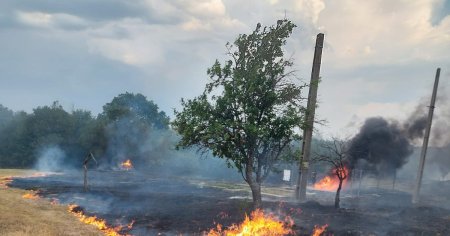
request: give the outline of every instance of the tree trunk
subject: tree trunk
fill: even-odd
[[[261,185],[258,183],[252,182],[254,183],[249,183],[252,193],[253,203],[253,207],[255,210],[258,209],[262,208],[262,202],[261,189]]]
[[[260,179],[261,181],[260,174],[262,173],[257,173],[256,178],[253,177],[253,163],[254,157],[250,154],[247,161],[245,171],[246,182],[248,183],[251,189],[252,193],[253,203],[253,207],[255,210],[259,208],[262,208],[261,185]]]
[[[84,173],[84,191],[87,192],[88,190],[87,174],[87,165],[83,165]]]
[[[340,208],[340,192],[342,187],[343,179],[339,179],[339,185],[336,193],[335,200],[335,207],[336,209]]]

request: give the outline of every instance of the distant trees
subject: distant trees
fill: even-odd
[[[234,165],[242,175],[243,179],[249,184],[252,194],[255,209],[261,207],[261,184],[270,172],[276,160],[280,158],[284,150],[292,140],[299,137],[295,135],[294,128],[301,126],[303,120],[304,108],[300,103],[302,87],[295,84],[290,80],[293,71],[287,71],[293,64],[291,60],[284,59],[284,53],[282,49],[295,26],[290,20],[279,20],[276,25],[268,27],[261,27],[260,23],[252,33],[239,35],[233,44],[227,43],[229,60],[222,64],[217,61],[207,72],[212,81],[206,85],[204,92],[199,96],[191,100],[182,100],[183,110],[176,113],[176,118],[172,125],[182,137],[178,145],[180,147],[188,147],[195,146],[204,151],[212,151],[213,155],[227,160],[230,165]]]
[[[169,119],[164,112],[158,110],[157,105],[141,94],[124,93],[117,96],[109,103],[105,104],[103,111],[98,117],[93,117],[90,111],[76,110],[67,113],[57,101],[49,106],[43,106],[35,108],[32,113],[19,112],[15,113],[0,104],[0,168],[11,167],[19,168],[26,167],[32,167],[35,163],[40,149],[51,146],[58,146],[67,153],[66,165],[80,166],[85,154],[91,151],[100,156],[104,156],[103,161],[110,159],[114,156],[108,153],[114,138],[123,146],[127,146],[123,155],[128,156],[138,152],[142,154],[142,144],[147,141],[150,130],[168,130]],[[145,158],[154,158],[150,155]]]
[[[115,162],[120,162],[126,159],[131,159],[139,166],[148,166],[158,163],[162,157],[165,151],[169,149],[165,142],[168,134],[172,131],[168,131],[169,118],[163,111],[159,111],[158,106],[152,101],[147,100],[147,98],[141,94],[124,93],[114,97],[112,101],[103,106],[103,112],[98,116],[105,124],[104,131],[107,138],[108,146],[104,151],[106,155],[110,157],[111,165]],[[161,150],[161,145],[167,146]]]
[[[168,116],[162,111],[158,111],[158,107],[153,101],[149,101],[141,94],[125,93],[114,97],[112,101],[103,106],[103,111],[101,116],[106,118],[110,121],[117,121],[126,118],[130,120],[130,122],[139,122],[145,124],[150,127],[158,129],[168,129],[169,120]]]

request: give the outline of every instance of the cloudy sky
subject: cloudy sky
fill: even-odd
[[[318,128],[323,135],[350,134],[357,125],[367,117],[378,116],[401,119],[407,117],[421,99],[429,100],[436,68],[441,66],[441,94],[450,87],[450,0],[273,0],[75,0],[71,1],[41,0],[1,0],[0,5],[0,103],[14,110],[32,111],[35,106],[48,105],[57,100],[67,109],[87,109],[96,114],[115,96],[126,91],[143,94],[155,102],[171,116],[173,108],[179,109],[180,98],[191,98],[201,93],[207,80],[206,70],[215,60],[225,58],[225,42],[234,40],[238,34],[251,32],[258,22],[269,26],[285,16],[298,25],[286,48],[286,55],[294,57],[298,77],[309,81],[315,37],[320,32],[325,33],[325,46],[323,55],[318,114],[319,118],[327,120],[327,125]]]

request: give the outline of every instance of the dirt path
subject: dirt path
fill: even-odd
[[[67,212],[67,206],[51,204],[48,200],[40,199],[26,199],[21,196],[31,191],[28,191],[7,187],[6,184],[11,176],[31,176],[40,174],[34,171],[28,170],[0,169],[0,235],[11,236],[34,235],[50,236],[55,235],[104,235],[93,226],[81,223],[75,216]]]

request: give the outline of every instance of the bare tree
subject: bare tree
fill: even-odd
[[[335,201],[335,208],[340,208],[340,192],[342,188],[343,182],[348,176],[348,171],[346,168],[346,164],[348,163],[347,142],[334,137],[331,141],[323,141],[319,146],[319,150],[315,152],[313,157],[313,161],[320,162],[325,162],[330,164],[333,168],[332,174],[336,176],[339,180],[339,184],[336,192]]]

